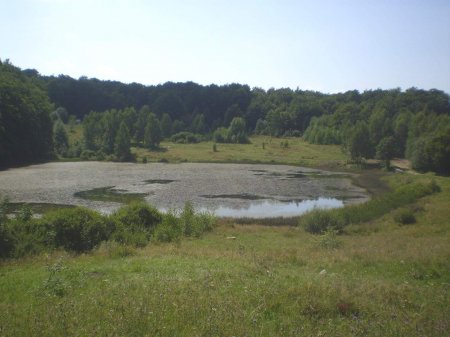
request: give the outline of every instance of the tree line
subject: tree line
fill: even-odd
[[[247,142],[249,133],[276,136],[302,136],[311,143],[326,144],[341,144],[351,160],[358,163],[367,158],[380,158],[388,164],[391,157],[405,157],[411,159],[415,168],[425,171],[430,170],[449,174],[450,103],[448,94],[437,89],[427,90],[411,88],[404,91],[397,89],[388,90],[350,91],[344,93],[330,94],[285,88],[265,90],[237,84],[203,86],[192,82],[180,83],[168,82],[160,85],[146,86],[135,83],[128,84],[83,77],[76,79],[64,75],[56,76],[42,76],[34,69],[21,70],[7,62],[0,63],[1,107],[0,132],[2,163],[7,165],[48,157],[53,152],[66,156],[79,156],[84,152],[85,159],[99,154],[120,160],[132,160],[129,148],[133,145],[156,149],[163,138],[169,138],[178,142],[193,142],[209,139],[219,142]],[[69,148],[63,125],[73,123],[77,119],[83,122],[84,140],[73,148]],[[25,133],[27,123],[32,132]],[[27,150],[26,142],[35,146]]]

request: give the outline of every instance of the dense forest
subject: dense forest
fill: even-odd
[[[411,159],[414,169],[450,174],[450,96],[441,90],[406,89],[355,91],[333,94],[284,88],[264,90],[239,84],[217,85],[200,85],[192,82],[175,83],[147,86],[135,83],[127,84],[83,77],[76,79],[66,76],[43,76],[33,69],[20,70],[8,61],[0,62],[0,166],[4,167],[47,159],[53,155],[91,159],[132,160],[130,146],[144,146],[150,149],[157,149],[162,138],[170,138],[175,142],[193,142],[212,139],[217,142],[248,143],[248,134],[259,134],[277,137],[281,136],[302,137],[308,142],[320,144],[341,144],[351,161],[358,163],[370,158],[381,159],[388,167],[390,158],[399,157]],[[64,125],[78,123],[83,123],[84,142],[69,146]]]

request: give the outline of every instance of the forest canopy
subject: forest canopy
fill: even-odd
[[[424,171],[431,170],[446,174],[450,173],[449,158],[450,111],[449,94],[437,89],[425,90],[416,88],[383,90],[379,89],[360,92],[356,90],[333,94],[285,88],[266,90],[236,83],[224,85],[200,85],[192,82],[178,83],[169,82],[158,85],[127,84],[115,81],[106,81],[84,77],[75,79],[65,75],[53,76],[42,76],[34,69],[21,70],[6,61],[0,64],[0,153],[2,166],[45,158],[52,154],[78,156],[85,150],[87,159],[93,153],[100,152],[107,156],[131,159],[130,153],[125,149],[130,144],[155,149],[163,138],[181,139],[186,142],[213,139],[218,142],[248,142],[247,134],[259,134],[273,136],[301,136],[309,142],[320,144],[341,144],[351,160],[358,163],[369,158],[377,158],[388,164],[393,157],[405,157],[412,160],[414,168]],[[68,149],[61,124],[76,119],[83,123],[84,139],[77,149]]]

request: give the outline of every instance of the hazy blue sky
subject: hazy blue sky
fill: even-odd
[[[67,74],[76,78],[83,76],[147,84],[156,84],[168,81],[192,81],[203,84],[222,84],[236,82],[265,88],[286,87],[317,90],[327,92],[402,87],[437,88],[450,93],[450,0],[319,0],[315,1],[273,0],[160,0],[0,0],[0,59],[5,59],[22,68],[36,68],[41,74],[50,75]]]

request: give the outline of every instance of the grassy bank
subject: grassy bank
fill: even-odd
[[[115,245],[103,245],[91,254],[75,256],[62,252],[26,259],[2,262],[0,273],[0,334],[7,336],[81,336],[85,335],[114,336],[412,336],[448,336],[450,309],[450,231],[449,220],[450,178],[435,178],[443,191],[423,198],[417,203],[416,224],[402,225],[395,222],[395,210],[369,223],[354,225],[345,235],[335,238],[339,243],[331,249],[321,243],[322,237],[309,234],[297,228],[223,224],[200,239],[186,239],[176,244],[151,244],[142,249],[119,250]]]

